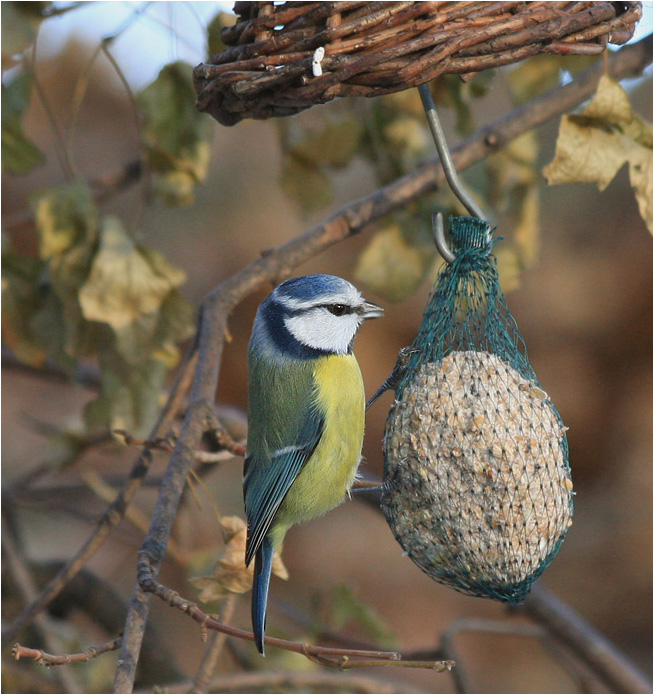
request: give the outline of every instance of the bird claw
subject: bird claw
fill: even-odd
[[[366,404],[366,410],[384,393],[389,390],[396,390],[400,382],[406,371],[410,355],[420,350],[411,346],[405,346],[399,350],[396,363],[390,375],[368,401]]]

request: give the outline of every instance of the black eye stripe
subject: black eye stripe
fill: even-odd
[[[276,301],[277,306],[281,309],[284,315],[288,317],[294,317],[303,315],[316,309],[326,309],[331,313],[337,316],[360,313],[360,309],[340,302],[315,304],[316,305],[301,308],[291,309],[277,302]]]

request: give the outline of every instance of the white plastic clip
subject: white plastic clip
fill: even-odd
[[[323,73],[321,63],[324,57],[325,53],[324,47],[319,47],[314,51],[312,63],[312,71],[314,77],[320,77]]]

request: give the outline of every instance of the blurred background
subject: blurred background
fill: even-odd
[[[625,166],[603,193],[589,183],[549,187],[539,173],[539,250],[535,264],[524,270],[506,298],[527,344],[531,363],[567,426],[575,492],[575,521],[560,552],[540,581],[603,633],[649,674],[652,664],[652,238],[638,212]],[[303,211],[282,189],[283,154],[277,123],[245,121],[230,129],[213,122],[209,171],[191,206],[171,208],[155,202],[144,208],[138,183],[101,203],[102,214],[116,214],[138,229],[139,240],[162,253],[188,276],[181,290],[194,309],[212,289],[258,257],[263,250],[287,242],[348,203],[371,193],[379,185],[368,162],[359,156],[332,174],[333,199],[319,210]],[[407,653],[432,648],[452,621],[468,616],[517,621],[502,604],[464,596],[431,581],[403,553],[379,512],[356,497],[325,517],[290,531],[283,550],[290,580],[272,580],[268,633],[296,640],[309,638],[314,620],[325,619],[338,588],[345,587],[371,611],[371,626],[354,616],[341,628],[362,641],[379,639]],[[37,71],[51,114],[33,98],[23,128],[48,158],[45,164],[24,177],[2,176],[3,235],[25,256],[39,252],[29,201],[35,192],[65,180],[57,161],[51,119],[67,124],[75,88],[101,38],[122,29],[111,51],[135,91],[149,83],[166,61],[182,59],[194,64],[205,58],[203,30],[219,8],[214,3],[96,3],[42,23],[37,46]],[[92,472],[117,488],[137,453],[110,442],[91,449],[61,470],[63,441],[50,435],[56,430],[78,431],[92,390],[22,369],[11,360],[3,362],[2,437],[3,494],[17,494],[13,485],[44,465],[53,467],[13,500],[12,524],[19,527],[23,554],[35,564],[68,559],[84,542],[108,502],[99,499]],[[358,261],[374,232],[368,230],[296,268],[297,275],[325,271],[353,280],[370,300],[385,305],[385,319],[365,325],[355,347],[369,396],[391,371],[398,350],[413,341],[434,275],[431,269],[410,298],[393,304],[357,279]],[[96,59],[71,142],[79,170],[89,179],[112,175],[139,155],[140,141],[129,96],[111,64]],[[223,546],[213,504],[225,515],[242,515],[240,460],[216,466],[195,494],[186,496],[173,531],[186,565],[166,563],[159,580],[191,599],[195,594],[188,577],[209,573]],[[478,692],[572,692],[578,687],[550,652],[537,639],[466,633],[457,640],[463,662]],[[246,349],[255,309],[269,287],[240,304],[230,320],[231,341],[226,347],[216,399],[241,425],[246,406]],[[127,603],[134,584],[136,556],[144,531],[124,521],[88,566]],[[150,614],[164,648],[174,655],[180,674],[193,674],[203,650],[196,624],[155,600]],[[368,413],[362,472],[381,477],[383,428],[392,396],[386,393]],[[513,109],[506,74],[498,70],[483,97],[473,103],[476,126],[485,126]],[[425,671],[369,673],[414,692],[453,692],[451,676]],[[80,614],[54,620],[63,642],[84,648],[109,638]],[[86,691],[99,692],[111,682],[116,656],[111,654],[75,670]],[[644,79],[625,81],[635,112],[652,121],[651,68]],[[166,455],[157,453],[150,483],[136,497],[136,506],[147,518],[156,500],[156,483],[165,469]],[[553,159],[558,121],[537,129],[538,171]],[[257,668],[318,669],[302,658],[272,650],[265,663],[253,662]],[[29,665],[21,663],[2,677],[23,693]],[[249,629],[249,597],[238,599],[231,623]],[[451,111],[442,113],[451,146],[460,140]],[[220,669],[234,670],[238,658],[226,651]],[[651,33],[651,2],[640,28]],[[333,106],[328,104],[302,116],[309,121]],[[251,660],[253,648],[246,644],[236,647]],[[119,625],[125,609],[117,602],[115,621]],[[512,228],[499,229],[510,245]]]

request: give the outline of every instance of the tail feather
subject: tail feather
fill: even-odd
[[[261,655],[265,656],[264,649],[264,640],[266,621],[266,614],[269,586],[271,575],[274,551],[271,539],[265,537],[256,554],[255,559],[251,614],[256,646]]]

